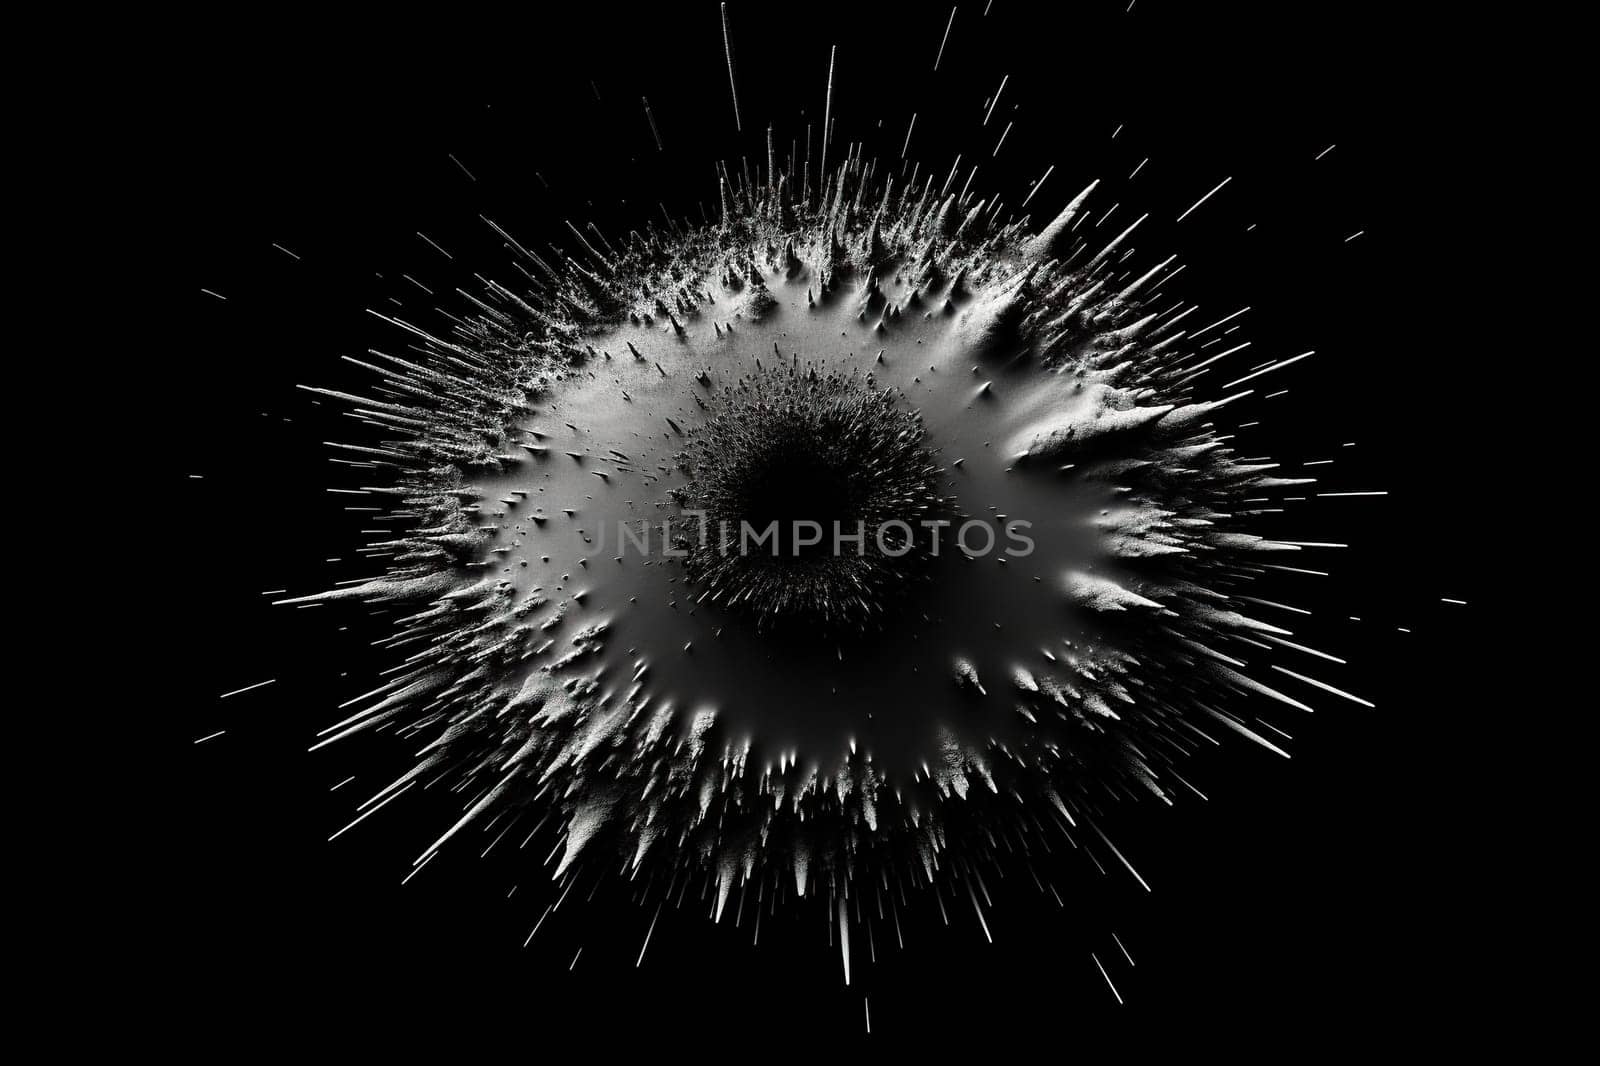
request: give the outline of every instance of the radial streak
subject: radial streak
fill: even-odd
[[[819,165],[819,189],[824,197],[826,196],[826,161],[831,128],[831,108],[833,92],[834,72],[837,46],[833,45],[830,51],[830,60],[825,103],[825,109]]]
[[[957,10],[957,6],[953,6],[941,44],[938,51],[933,69],[937,71],[942,60],[942,55],[949,37],[950,32]]]
[[[726,59],[728,71],[737,132],[742,132],[742,126],[739,109],[733,52],[731,41],[731,34],[728,10],[728,5],[724,1],[721,5],[721,15]]]
[[[1202,205],[1231,181],[1233,177],[1229,176],[1202,197],[1194,204],[1180,215],[1175,221],[1181,222],[1192,212]]]

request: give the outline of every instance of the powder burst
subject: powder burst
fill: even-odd
[[[720,918],[732,890],[752,885],[828,895],[846,920],[847,881],[876,891],[882,867],[963,881],[992,861],[997,842],[1076,832],[1121,859],[1096,822],[1117,794],[1172,796],[1175,766],[1195,738],[1223,728],[1282,752],[1228,709],[1245,695],[1308,708],[1250,672],[1251,650],[1291,634],[1253,616],[1243,592],[1267,562],[1302,549],[1251,533],[1251,499],[1296,482],[1234,454],[1218,428],[1233,394],[1199,401],[1188,388],[1197,362],[1175,309],[1158,310],[1144,295],[1168,264],[1131,272],[1116,255],[1128,233],[1095,248],[1073,234],[1093,185],[1040,231],[995,222],[990,202],[935,186],[878,179],[874,162],[856,155],[841,162],[811,200],[794,197],[785,175],[724,187],[720,223],[636,233],[620,246],[579,235],[576,255],[555,263],[512,242],[537,280],[531,292],[489,284],[469,325],[444,338],[397,319],[421,352],[371,363],[382,384],[373,397],[331,392],[388,437],[353,449],[394,475],[366,489],[410,528],[370,545],[390,566],[382,578],[284,602],[401,605],[390,644],[405,666],[319,741],[318,747],[384,726],[422,741],[420,761],[375,797],[445,773],[470,800],[457,823],[416,858],[423,863],[472,822],[561,816],[566,826],[558,879],[586,861],[668,885],[709,878]],[[775,514],[897,520],[946,540],[904,558],[632,557],[605,544],[608,529],[661,523],[683,535],[693,523]],[[1017,519],[1027,521],[1031,551],[993,550]],[[835,624],[765,627],[761,618]]]
[[[363,363],[379,380],[367,394],[310,390],[342,401],[381,438],[336,447],[386,476],[362,487],[396,529],[367,545],[383,576],[279,603],[379,606],[397,668],[314,747],[384,729],[417,742],[419,760],[361,806],[369,814],[414,785],[445,781],[464,801],[459,820],[415,858],[420,868],[469,826],[562,827],[555,878],[569,886],[581,869],[637,879],[658,904],[703,886],[720,921],[734,892],[819,897],[837,921],[848,981],[850,929],[866,907],[895,910],[915,882],[955,891],[984,919],[983,871],[1058,834],[1145,884],[1101,826],[1107,807],[1125,797],[1175,798],[1179,763],[1201,742],[1231,732],[1282,756],[1284,749],[1237,713],[1243,701],[1310,710],[1280,679],[1366,704],[1300,672],[1255,670],[1265,648],[1301,648],[1289,630],[1260,619],[1252,582],[1317,542],[1266,539],[1254,525],[1272,494],[1306,483],[1230,447],[1229,407],[1286,358],[1203,396],[1196,383],[1219,358],[1200,346],[1183,302],[1155,300],[1174,261],[1135,265],[1126,245],[1138,221],[1110,241],[1090,240],[1091,183],[1043,227],[1011,218],[972,181],[879,164],[853,146],[819,176],[777,167],[769,139],[766,174],[723,174],[716,223],[652,225],[613,243],[598,227],[572,228],[569,254],[538,253],[495,226],[525,278],[515,286],[487,280],[447,336],[387,315],[411,349]],[[773,554],[727,553],[724,529],[777,520],[863,530],[859,550],[801,544],[781,531]],[[655,551],[631,551],[621,531],[660,532]],[[738,90],[725,10],[724,39],[731,85]]]

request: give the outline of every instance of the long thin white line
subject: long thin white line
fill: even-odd
[[[1119,1005],[1125,1005],[1123,1000],[1097,956],[1091,952],[1091,957],[1114,995]]]
[[[1250,310],[1249,305],[1231,314],[1196,331],[1191,339],[1196,338],[1212,329],[1224,324]]]
[[[237,695],[260,688],[273,683],[277,679],[270,679],[222,694],[218,697],[219,699]]]
[[[328,838],[330,842],[342,835],[350,829],[375,813],[406,792],[415,781],[408,783],[389,797],[366,812]]]
[[[637,960],[636,961],[636,968],[642,965],[642,961],[649,942],[657,921],[662,905],[658,903],[658,908],[653,918]]]
[[[1175,221],[1180,222],[1209,199],[1233,179],[1230,175],[1179,216]]]
[[[1009,75],[1005,75],[990,104],[989,108],[981,125],[986,126],[1009,79]]]
[[[1225,384],[1222,388],[1229,388],[1233,386],[1295,363],[1314,354],[1314,350],[1302,354],[1280,362]]]
[[[936,56],[936,61],[933,69],[936,73],[942,60],[942,55],[945,48],[958,7],[953,5],[947,26],[940,47]]]
[[[1301,675],[1274,664],[1272,668],[1313,686],[1369,708],[1375,708],[1375,704],[1309,677]]]

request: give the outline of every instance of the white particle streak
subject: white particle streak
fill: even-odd
[[[387,805],[410,789],[414,781],[407,784],[382,801],[377,804],[328,838],[330,842],[334,840]]]
[[[636,962],[636,968],[640,967],[646,951],[660,912],[662,904],[658,904],[658,906],[642,945],[640,953]]]
[[[1230,388],[1236,385],[1293,364],[1314,354],[1314,351],[1309,351],[1288,359],[1287,359],[1225,384],[1222,388]]]
[[[245,693],[265,686],[274,683],[275,679],[270,679],[250,685],[222,694],[217,698],[221,699]]]
[[[1305,683],[1363,706],[1374,709],[1375,704],[1315,679],[1299,674],[1277,665],[1273,665],[1272,669],[1279,671]]]
[[[1238,317],[1251,309],[1248,305],[1235,312],[1206,326],[1201,328],[1194,333],[1192,337],[1197,338],[1201,335]]]
[[[935,72],[938,70],[946,44],[947,44],[950,32],[957,10],[957,6],[953,6],[946,29],[936,56],[936,60],[933,68]]]
[[[437,853],[429,855],[427,859],[422,863],[418,865],[405,876],[401,882],[402,887],[407,883],[428,864]]]
[[[1183,221],[1186,217],[1212,197],[1215,193],[1219,191],[1231,181],[1233,177],[1229,176],[1202,197],[1176,219],[1177,223]]]
[[[1117,1001],[1118,1005],[1123,1005],[1124,1002],[1099,959],[1093,952],[1090,955]]]
[[[1099,828],[1096,824],[1090,823],[1091,827],[1116,857],[1126,868],[1147,892],[1152,891],[1148,884],[1120,851]]]

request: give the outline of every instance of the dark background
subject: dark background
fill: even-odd
[[[157,489],[199,520],[167,544],[179,591],[152,662],[169,697],[158,729],[173,760],[152,776],[163,825],[142,866],[154,898],[138,919],[160,961],[136,992],[156,1025],[201,1041],[339,1034],[403,1042],[442,1033],[466,1048],[507,1038],[537,1053],[553,1030],[597,1045],[650,1040],[694,1054],[755,1039],[823,1053],[864,1039],[862,996],[870,998],[874,1046],[967,1036],[1043,1040],[1058,1049],[1091,1032],[1248,1042],[1286,1018],[1304,1039],[1392,1030],[1469,1036],[1495,1014],[1470,1005],[1504,980],[1505,927],[1490,921],[1491,862],[1472,857],[1497,817],[1468,744],[1486,729],[1482,546],[1499,534],[1481,499],[1482,316],[1495,296],[1477,226],[1496,144],[1476,124],[1486,75],[1468,58],[1461,25],[1380,5],[1075,4],[1056,12],[1000,0],[962,4],[938,74],[933,73],[949,5],[731,5],[744,133],[735,134],[716,3],[461,13],[340,20],[321,12],[215,16],[148,66],[163,100],[144,120],[167,144],[150,165],[176,198],[172,320],[185,324],[152,374],[169,401]],[[821,116],[830,46],[837,44],[835,159],[849,140],[894,158],[917,111],[911,154],[944,175],[957,151],[983,163],[975,184],[1015,205],[1050,164],[1056,169],[1029,208],[1040,224],[1095,176],[1122,223],[1151,211],[1135,243],[1146,264],[1177,251],[1188,268],[1166,291],[1202,303],[1195,326],[1250,304],[1233,372],[1312,348],[1318,355],[1269,378],[1240,414],[1244,454],[1333,459],[1323,490],[1389,489],[1390,496],[1303,504],[1264,531],[1356,545],[1314,564],[1335,577],[1288,580],[1260,593],[1317,610],[1296,632],[1353,664],[1316,673],[1378,703],[1376,712],[1324,697],[1295,728],[1288,763],[1240,741],[1189,768],[1210,801],[1124,811],[1115,838],[1156,891],[1066,857],[1055,879],[1068,906],[1041,899],[1023,874],[1002,878],[989,945],[969,915],[907,924],[905,950],[857,945],[855,984],[845,989],[821,909],[800,908],[763,924],[760,942],[693,909],[662,915],[641,968],[633,965],[652,913],[587,882],[521,947],[551,897],[536,854],[445,854],[402,888],[411,858],[458,814],[449,796],[409,796],[330,844],[356,804],[406,765],[401,749],[357,744],[306,754],[313,736],[391,660],[367,646],[383,629],[351,611],[271,609],[265,589],[307,593],[368,572],[352,556],[362,525],[326,487],[360,482],[329,463],[321,440],[351,439],[349,423],[293,386],[361,387],[364,373],[337,357],[402,343],[367,308],[437,327],[481,275],[517,279],[481,212],[533,247],[592,219],[615,241],[648,219],[715,209],[715,159],[763,158],[766,122],[776,123],[780,155]],[[1231,184],[1179,226],[1176,215],[1229,174]],[[666,149],[657,152],[639,101],[648,95]],[[982,106],[1006,74],[1011,80],[987,129]],[[1118,1008],[1089,955],[1106,963],[1126,1004]],[[271,677],[266,689],[220,700],[217,695]]]

